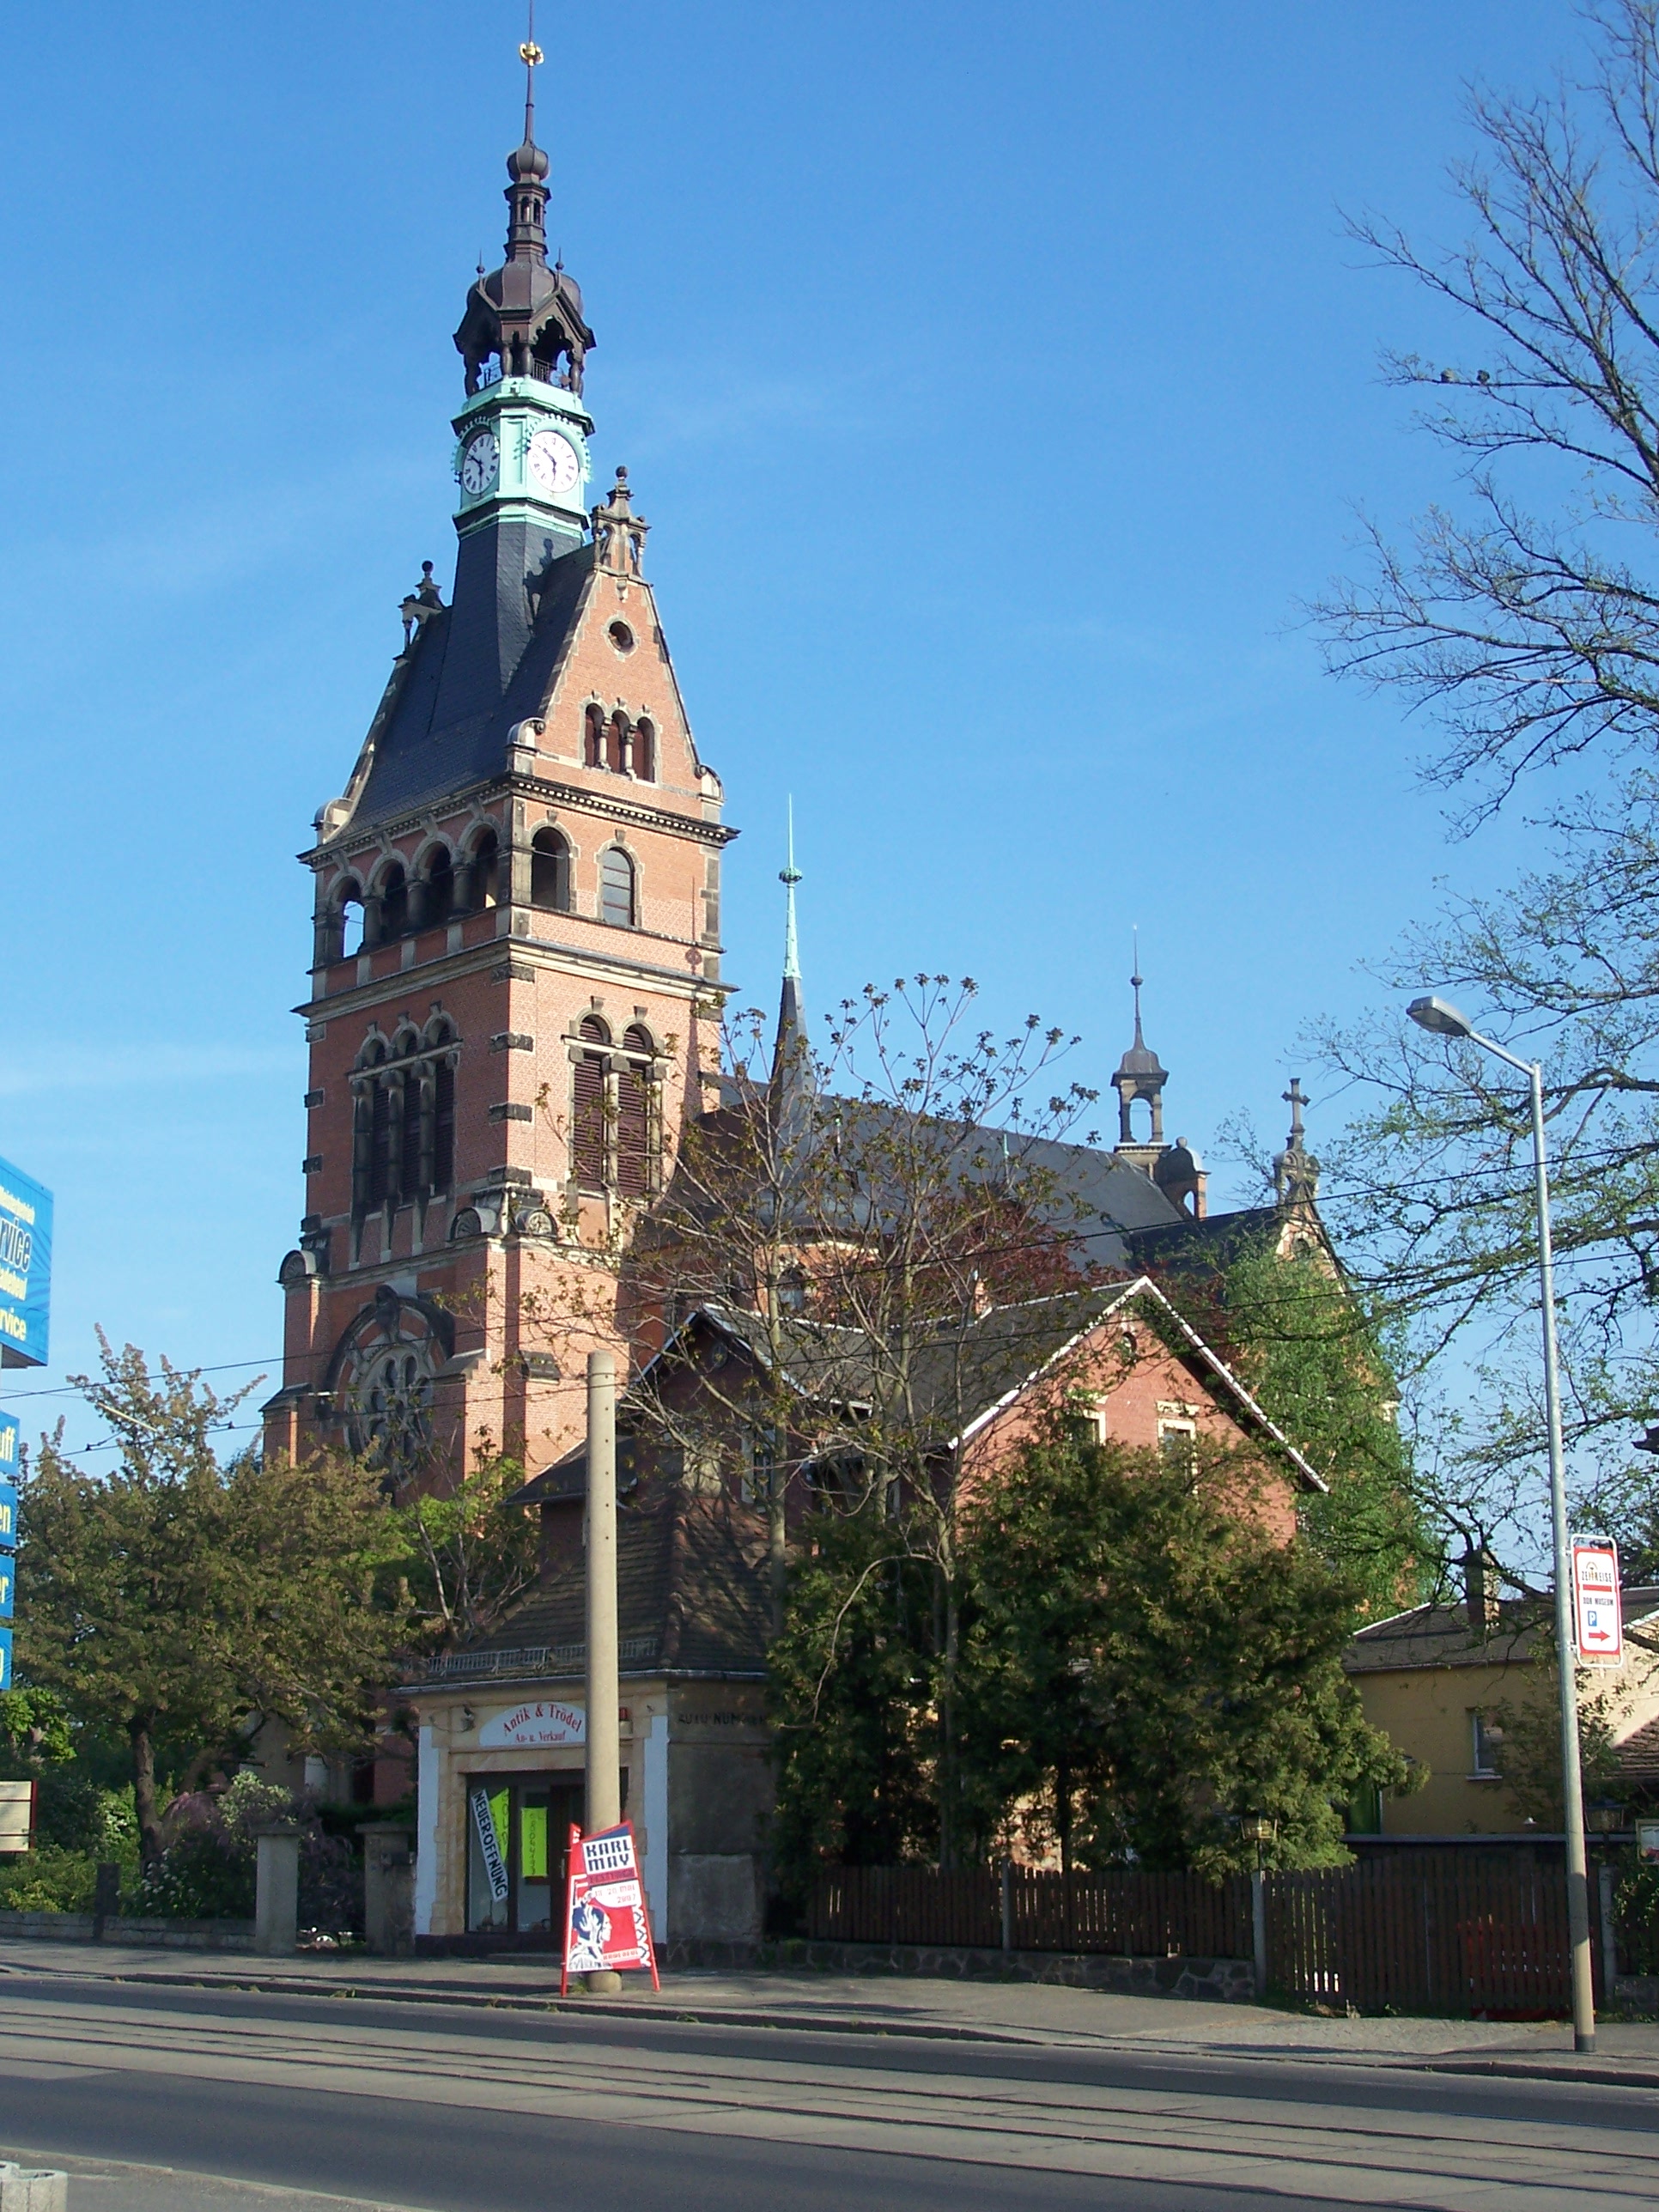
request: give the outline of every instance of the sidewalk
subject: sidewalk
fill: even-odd
[[[620,1998],[559,1997],[557,1965],[548,1959],[391,1959],[320,1954],[284,1959],[11,1939],[0,1943],[0,2004],[11,1973],[173,1987],[216,1987],[497,2008],[582,2013],[727,2026],[1249,2059],[1281,2059],[1534,2076],[1659,2088],[1659,2024],[1604,2022],[1595,2056],[1577,2057],[1566,2024],[1406,2019],[1322,2018],[1259,2007],[1126,1996],[1025,1982],[932,1980],[912,1976],[692,1972],[665,1975],[659,1995],[643,1976],[628,1976]]]

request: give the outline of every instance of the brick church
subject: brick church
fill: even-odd
[[[506,258],[470,288],[455,337],[462,395],[453,424],[458,547],[448,600],[430,562],[402,605],[404,642],[342,794],[319,808],[305,861],[314,881],[304,1215],[279,1273],[286,1306],[283,1385],[264,1407],[267,1448],[298,1456],[324,1446],[374,1456],[391,1486],[443,1482],[495,1449],[522,1462],[548,1540],[544,1584],[495,1635],[436,1660],[410,1694],[418,1731],[417,1932],[428,1944],[550,1943],[562,1825],[578,1812],[583,1743],[580,1524],[585,1354],[609,1340],[636,1371],[660,1340],[617,1313],[622,1255],[670,1176],[685,1119],[720,1109],[720,907],[724,790],[697,749],[646,569],[647,531],[624,471],[591,504],[587,367],[594,340],[578,284],[546,252],[549,160],[534,138],[531,46],[523,142],[507,157]],[[766,1809],[764,1531],[740,1501],[641,1480],[622,1516],[624,1771],[659,1938],[744,1944],[760,1931]],[[1024,1434],[1044,1389],[1100,1357],[1100,1431],[1158,1449],[1209,1428],[1277,1455],[1288,1527],[1297,1490],[1320,1481],[1207,1346],[1170,1340],[1148,1270],[1247,1234],[1283,1244],[1310,1220],[1313,1181],[1297,1113],[1273,1207],[1206,1217],[1202,1168],[1162,1130],[1166,1073],[1143,1040],[1137,976],[1133,1042],[1114,1077],[1121,1119],[1115,1148],[1060,1147],[1097,1224],[1091,1255],[1115,1279],[1091,1303],[1055,1304],[1044,1340],[1003,1327],[985,1422]],[[799,1030],[792,870],[779,1048]],[[706,1333],[748,1357],[741,1319],[702,1316]],[[380,1795],[407,1787],[383,1759]]]

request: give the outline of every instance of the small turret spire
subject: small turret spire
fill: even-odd
[[[806,1031],[797,932],[796,890],[804,877],[795,863],[792,798],[788,801],[787,836],[787,863],[779,878],[786,890],[784,959],[778,1021],[772,1065],[771,1088],[775,1109],[781,1116],[798,1113],[804,1101],[811,1097],[815,1087],[810,1044]]]
[[[1130,978],[1133,999],[1134,1048],[1144,1051],[1140,998],[1143,979],[1139,972],[1137,927],[1132,931],[1133,945],[1133,973]]]
[[[585,319],[580,288],[562,267],[549,267],[546,248],[549,155],[535,141],[534,71],[544,57],[535,40],[532,4],[529,18],[529,34],[518,51],[526,72],[523,141],[507,156],[508,224],[504,264],[491,273],[479,272],[454,341],[465,362],[465,387],[469,398],[483,388],[486,363],[496,356],[502,377],[529,377],[581,394],[586,357],[594,341]]]
[[[780,880],[786,888],[785,947],[783,976],[786,981],[799,982],[801,974],[799,957],[795,888],[804,880],[801,872],[795,866],[793,823],[793,796],[787,801],[787,866],[780,873]]]

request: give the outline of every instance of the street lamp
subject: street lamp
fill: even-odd
[[[1584,1818],[1574,1660],[1569,1548],[1553,1276],[1553,1261],[1541,1069],[1478,1032],[1458,1008],[1437,996],[1423,996],[1411,1002],[1406,1012],[1423,1030],[1473,1042],[1527,1076],[1530,1090],[1554,1574],[1555,1619],[1559,1679],[1561,1762],[1565,1814],[1567,1878],[1575,2051],[1593,2052],[1595,2042]]]

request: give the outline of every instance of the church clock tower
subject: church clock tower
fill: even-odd
[[[667,1172],[683,1114],[697,1111],[719,978],[722,787],[697,753],[643,564],[647,524],[635,513],[625,469],[605,501],[586,507],[593,423],[582,397],[592,333],[577,284],[546,252],[547,170],[527,91],[524,141],[509,155],[506,259],[471,285],[454,343],[464,366],[464,403],[454,418],[458,550],[448,604],[430,564],[402,604],[404,642],[342,796],[320,808],[305,862],[314,877],[313,958],[303,1017],[311,1055],[301,1234],[279,1271],[287,1302],[284,1382],[265,1408],[267,1447],[296,1455],[328,1444],[374,1455],[391,1487],[447,1485],[478,1451],[504,1448],[538,1471],[580,1433],[585,1351],[617,1339],[617,1257]]]

